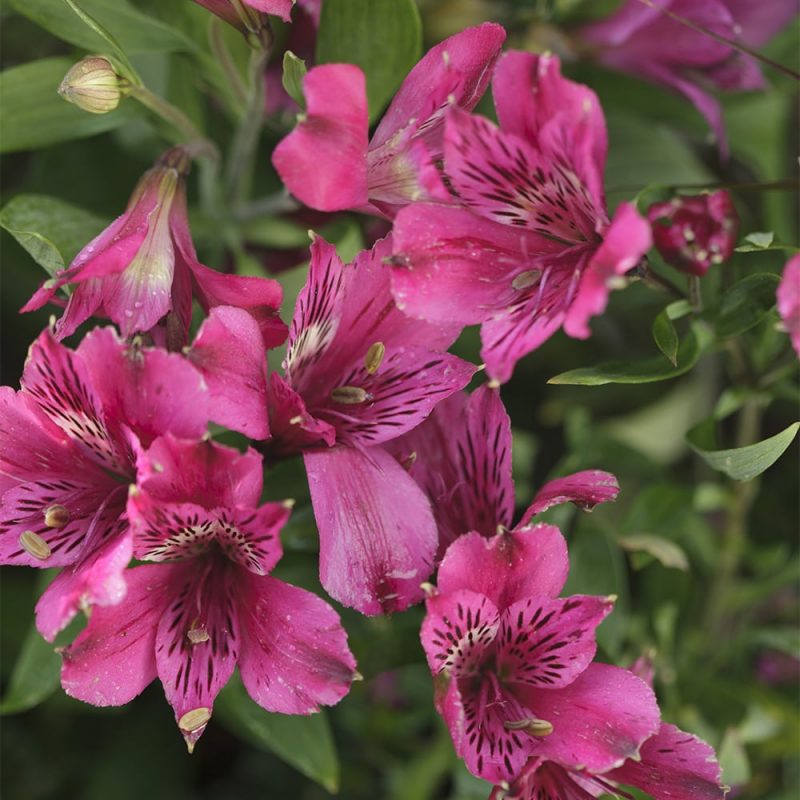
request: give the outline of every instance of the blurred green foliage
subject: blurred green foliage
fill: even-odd
[[[619,595],[616,611],[600,629],[600,657],[625,666],[645,652],[655,652],[656,686],[666,719],[702,736],[719,749],[727,781],[739,787],[738,798],[788,800],[797,797],[800,735],[796,667],[798,656],[798,447],[794,435],[798,409],[797,365],[773,308],[775,278],[787,254],[772,243],[798,243],[796,192],[752,186],[796,177],[798,87],[784,75],[769,74],[770,90],[723,99],[734,157],[722,165],[695,109],[659,88],[585,64],[569,63],[564,71],[596,89],[606,110],[610,143],[607,179],[610,205],[638,195],[648,202],[671,187],[732,185],[744,234],[754,234],[730,262],[703,279],[705,312],[691,319],[664,294],[638,283],[614,295],[607,315],[595,321],[593,339],[581,343],[559,334],[522,363],[502,394],[514,422],[517,499],[523,508],[538,485],[555,474],[598,467],[617,473],[622,489],[619,501],[588,516],[571,507],[551,509],[546,516],[568,535],[572,565],[568,591]],[[71,700],[55,687],[57,660],[31,629],[33,607],[42,585],[33,571],[4,568],[1,581],[2,789],[4,797],[29,800],[290,798],[316,800],[335,787],[346,800],[480,800],[490,788],[463,771],[432,705],[432,688],[418,639],[420,608],[390,619],[366,619],[346,610],[342,614],[364,679],[341,704],[303,729],[265,715],[232,684],[194,755],[189,758],[158,684],[123,709],[96,709]],[[48,313],[16,314],[48,271],[60,267],[124,205],[138,178],[176,133],[132,99],[108,116],[87,115],[61,101],[54,90],[71,62],[109,47],[60,0],[3,0],[2,9],[2,127],[2,373],[3,383],[17,385],[28,345],[47,322]],[[81,5],[111,31],[148,87],[172,102],[225,151],[244,116],[243,100],[212,47],[221,41],[244,82],[248,51],[243,39],[190,2],[81,0]],[[280,215],[279,183],[269,164],[270,151],[294,120],[278,116],[267,121],[249,177],[250,199],[234,207],[208,201],[199,171],[191,189],[193,231],[206,264],[256,274],[293,266],[279,275],[287,290],[286,318],[303,280],[307,221]],[[469,25],[491,18],[507,25],[511,47],[549,47],[554,28],[606,13],[614,3],[585,0],[419,0],[425,47]],[[406,0],[391,11],[359,20],[357,60],[367,67],[373,120],[422,50],[417,12]],[[299,500],[283,539],[287,553],[276,574],[318,592],[316,536],[301,464],[287,461],[267,472],[267,496]],[[317,53],[325,61],[347,56],[348,15],[359,12],[356,0],[329,0]],[[372,221],[342,214],[321,228],[348,258],[376,231]],[[740,473],[718,452],[781,435],[780,449],[762,444],[757,467]],[[780,62],[796,60],[797,24],[770,44],[769,55]],[[456,344],[459,354],[477,361],[478,342],[473,329]],[[686,280],[653,256],[656,271],[681,286]]]

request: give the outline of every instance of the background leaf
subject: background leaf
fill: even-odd
[[[776,291],[779,281],[779,276],[771,273],[759,273],[745,277],[722,296],[716,324],[717,335],[724,338],[738,335],[750,329],[759,323],[776,304]]]
[[[678,335],[674,325],[666,310],[658,314],[653,323],[652,328],[652,334],[656,344],[661,352],[663,353],[674,367],[677,367],[677,358],[679,343]]]
[[[268,749],[331,792],[337,792],[339,781],[339,764],[329,725],[324,712],[308,716],[285,715],[269,713],[256,704],[248,695],[237,673],[218,696],[214,711],[229,729],[255,746]]]
[[[282,63],[282,84],[284,89],[291,98],[299,105],[301,109],[305,109],[306,105],[302,85],[303,79],[307,72],[305,61],[296,56],[292,51],[286,51]]]
[[[422,36],[419,15],[413,0],[324,0],[316,48],[316,63],[352,63],[361,67],[366,76],[370,120],[374,121],[421,55]]]
[[[43,701],[59,687],[61,662],[61,658],[55,651],[53,644],[45,641],[36,629],[35,625],[31,625],[12,673],[5,696],[0,704],[0,713],[7,714],[22,712],[34,707]]]

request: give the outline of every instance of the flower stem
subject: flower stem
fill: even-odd
[[[641,276],[641,280],[647,285],[669,293],[679,299],[686,300],[686,294],[677,286],[671,281],[655,272],[645,263]]]
[[[270,55],[272,39],[263,49],[252,51],[250,65],[250,83],[245,110],[245,114],[232,142],[228,162],[225,185],[226,193],[232,206],[238,205],[247,195],[249,188],[249,171],[259,140],[265,113],[264,80],[264,71]]]
[[[237,103],[243,108],[247,102],[247,90],[240,74],[224,41],[222,34],[222,23],[217,17],[210,15],[208,34],[210,49],[223,71]]]
[[[688,278],[688,287],[689,291],[688,295],[689,303],[693,311],[697,312],[701,312],[703,308],[702,290],[699,276],[691,275]]]

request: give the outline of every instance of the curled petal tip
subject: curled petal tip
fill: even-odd
[[[607,603],[608,602],[614,605],[618,599],[618,595],[616,594],[610,594],[606,596]]]
[[[432,597],[436,595],[437,591],[436,587],[432,584],[428,582],[423,582],[420,587],[427,597]]]
[[[358,681],[363,681],[364,677],[361,673],[354,669],[353,674],[351,680],[355,682]]]

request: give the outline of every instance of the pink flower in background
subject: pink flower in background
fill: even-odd
[[[463,534],[474,530],[486,537],[494,536],[501,528],[519,530],[531,524],[532,517],[554,505],[571,502],[588,510],[597,504],[614,500],[619,490],[616,478],[608,472],[589,470],[548,482],[539,491],[517,526],[513,526],[514,506],[514,482],[512,476],[512,442],[511,423],[497,390],[485,385],[468,395],[460,391],[445,399],[424,422],[409,433],[388,443],[387,447],[428,495],[431,500],[439,531],[439,558],[443,555],[448,545]]]
[[[131,538],[124,512],[128,485],[136,480],[135,451],[168,430],[182,436],[200,437],[206,432],[209,399],[201,375],[179,355],[123,343],[110,327],[89,333],[75,352],[58,343],[48,329],[31,346],[18,393],[7,387],[0,387],[0,563],[64,569],[49,586],[37,605],[37,628],[50,641],[80,609],[117,603],[126,594],[123,572],[131,557]]]
[[[211,718],[215,697],[238,666],[243,684],[254,701],[271,712],[306,715],[338,702],[348,692],[356,667],[338,616],[330,606],[316,595],[268,576],[282,554],[278,533],[289,515],[289,506],[278,503],[258,504],[262,489],[262,459],[250,449],[244,453],[209,442],[186,441],[167,436],[157,439],[140,458],[140,490],[132,490],[127,508],[134,534],[134,557],[160,563],[136,567],[127,571],[128,594],[117,606],[97,609],[86,628],[63,654],[62,683],[67,694],[98,706],[127,704],[158,676],[174,710],[176,721],[191,751]]]
[[[541,524],[521,531],[505,531],[489,540],[473,532],[456,540],[449,548],[438,572],[438,587],[426,601],[427,612],[420,635],[435,682],[437,709],[447,723],[457,752],[473,774],[496,783],[513,780],[533,756],[592,771],[611,770],[637,754],[642,743],[658,729],[659,713],[651,688],[625,669],[594,663],[596,627],[612,609],[613,598],[578,596],[558,598],[568,571],[566,545],[557,528]]]
[[[613,15],[583,28],[579,33],[592,57],[604,65],[668,87],[682,94],[695,105],[713,130],[723,157],[728,155],[728,147],[721,107],[708,89],[735,90],[756,90],[764,88],[765,84],[759,65],[753,58],[699,30],[695,30],[640,0],[626,0]],[[654,0],[656,5],[684,18],[702,29],[753,48],[761,47],[785,26],[799,11],[797,0],[681,0]]]
[[[670,201],[654,204],[648,209],[647,216],[651,224],[654,245],[667,263],[685,272],[702,277],[712,265],[718,265],[728,260],[732,255],[738,231],[739,218],[730,196],[724,189],[713,193],[687,197],[679,196]]]
[[[278,282],[264,278],[224,275],[200,264],[197,260],[188,224],[184,180],[190,162],[181,148],[172,148],[140,180],[125,212],[78,254],[69,267],[44,283],[21,311],[33,311],[54,300],[59,288],[67,284],[75,284],[64,314],[56,323],[55,334],[58,340],[68,336],[93,315],[108,317],[116,323],[124,336],[153,331],[161,339],[171,337],[168,331],[157,329],[170,311],[175,315],[180,343],[185,342],[192,316],[192,296],[196,297],[205,310],[218,305],[233,305],[245,308],[259,321],[266,346],[276,346],[286,338],[286,328],[277,315],[283,293]]]
[[[303,82],[307,108],[295,130],[278,145],[273,154],[273,164],[290,192],[307,205],[326,212],[353,208],[389,216],[413,200],[448,201],[449,195],[436,164],[441,160],[444,111],[450,105],[471,110],[480,99],[490,79],[493,66],[506,35],[499,25],[487,23],[452,36],[431,49],[408,74],[370,140],[366,88],[364,73],[353,64],[327,64],[310,69]]]
[[[281,453],[303,452],[320,539],[320,577],[325,590],[334,598],[369,615],[401,610],[422,597],[421,583],[431,574],[436,546],[436,528],[428,500],[406,471],[380,446],[418,425],[441,400],[467,385],[476,367],[444,352],[458,334],[458,327],[429,324],[406,317],[396,308],[390,290],[390,273],[383,263],[392,250],[390,240],[380,240],[372,250],[361,252],[352,264],[343,264],[332,246],[317,236],[314,240],[308,280],[298,299],[290,331],[283,376],[271,374],[269,385],[270,452]]]
[[[656,800],[722,800],[726,793],[720,784],[720,768],[713,748],[698,738],[663,722],[657,733],[644,742],[636,759],[628,759],[621,767],[599,774],[591,771],[570,769],[555,762],[537,757],[530,760],[518,778],[507,788],[495,788],[489,800],[538,800],[547,796],[564,800],[589,800],[603,796],[618,795],[617,786],[622,785],[638,788]]]
[[[786,265],[777,292],[777,310],[790,337],[795,350],[800,357],[800,253],[791,258]]]
[[[446,119],[443,172],[462,205],[416,203],[402,210],[395,220],[393,290],[400,309],[418,318],[467,324],[481,323],[482,354],[490,376],[501,382],[508,380],[518,359],[538,347],[559,328],[580,339],[589,336],[588,319],[604,310],[610,290],[624,273],[634,268],[651,244],[649,227],[632,206],[623,203],[609,223],[603,192],[603,173],[607,146],[605,123],[597,98],[588,88],[562,78],[557,58],[510,51],[497,62],[492,85],[500,126],[452,107]]]
[[[278,16],[286,22],[290,22],[291,14],[296,0],[193,0],[229,24],[245,33],[256,31],[261,27],[257,17],[260,13]]]

